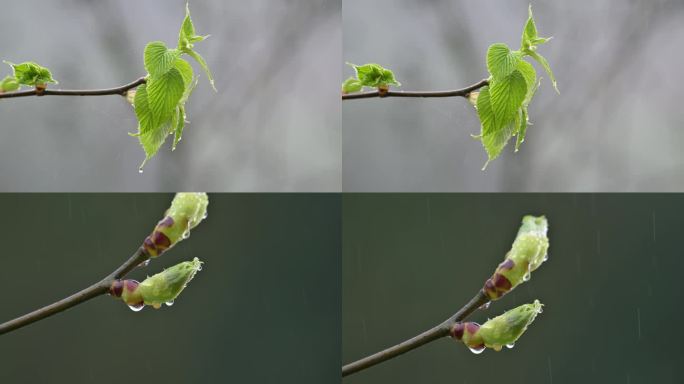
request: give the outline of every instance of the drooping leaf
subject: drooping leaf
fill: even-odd
[[[24,62],[19,64],[15,64],[7,61],[3,61],[12,67],[14,72],[14,77],[20,85],[34,86],[49,83],[58,83],[53,78],[51,73],[48,69],[33,62]]]
[[[511,51],[506,44],[501,43],[497,43],[492,45],[488,48],[487,57],[487,68],[494,79],[502,78],[507,76],[516,69],[518,64],[521,60],[521,54],[517,51]]]
[[[164,43],[159,41],[148,43],[144,51],[144,65],[149,74],[154,78],[164,75],[173,67],[176,60],[181,53],[175,49],[168,49]]]
[[[175,109],[183,96],[185,91],[185,86],[183,77],[179,71],[175,68],[171,68],[168,72],[156,79],[149,80],[147,84],[147,97],[150,109],[152,113],[154,124],[158,126],[168,121],[174,114]]]
[[[207,76],[211,86],[214,91],[217,91],[214,84],[214,79],[208,66],[206,62],[202,56],[198,53],[195,51],[191,50],[183,52],[191,56],[202,68],[205,72]]]
[[[167,137],[174,129],[176,122],[175,123],[176,118],[174,117],[155,129],[148,130],[148,131],[139,133],[138,138],[146,154],[146,158],[140,166],[141,170],[149,159],[151,159],[158,151],[165,141]]]
[[[361,91],[363,87],[363,86],[359,80],[353,77],[348,77],[350,78],[346,79],[342,85],[342,93],[347,94]]]
[[[524,104],[528,104],[530,101],[536,89],[537,80],[536,77],[536,71],[532,65],[525,60],[521,60],[518,64],[517,69],[522,75],[525,80],[526,85],[527,89],[527,93],[525,99]]]
[[[550,66],[545,58],[536,52],[535,51],[531,51],[526,53],[542,66],[549,76],[552,82],[552,84],[557,93],[559,93],[556,80],[550,67]]]
[[[9,92],[17,90],[20,86],[19,83],[15,77],[11,76],[6,76],[0,83],[0,92]]]
[[[508,124],[513,121],[525,98],[527,93],[527,87],[525,79],[519,70],[514,70],[511,74],[498,80],[493,80],[489,87],[490,98],[491,106],[497,121],[498,125],[503,126]]]
[[[177,109],[178,116],[176,120],[176,126],[174,130],[174,139],[173,143],[172,150],[175,150],[177,145],[182,137],[186,117],[185,112],[184,104],[180,104]]]
[[[194,72],[190,64],[184,59],[178,58],[174,64],[174,68],[176,68],[182,76],[185,88],[183,96],[181,99],[180,103],[184,103],[189,97],[192,91],[197,84],[197,80],[194,76]]]
[[[529,124],[528,119],[527,106],[523,105],[521,109],[521,115],[517,131],[517,135],[515,149],[516,153],[519,149],[520,145],[524,142],[527,126]]]
[[[512,135],[514,130],[513,124],[501,124],[497,119],[492,108],[491,101],[490,91],[489,87],[483,87],[477,99],[477,111],[481,121],[482,126],[481,131],[480,138],[485,149],[488,155],[488,160],[483,169],[484,170],[489,162],[499,156],[501,152]]]

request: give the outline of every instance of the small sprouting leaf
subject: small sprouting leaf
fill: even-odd
[[[181,53],[175,49],[168,49],[164,43],[159,41],[148,43],[144,51],[144,65],[149,74],[154,78],[164,75],[173,67],[176,60]]]
[[[487,54],[487,67],[492,76],[496,79],[508,76],[512,72],[517,68],[518,64],[521,60],[521,54],[517,51],[511,51],[507,45],[502,43],[492,44],[488,49]]]
[[[51,73],[48,69],[33,62],[24,62],[19,64],[15,64],[7,61],[3,61],[12,67],[14,72],[14,77],[20,85],[34,86],[39,85],[43,85],[49,83],[58,83],[52,77]]]
[[[350,78],[346,79],[342,85],[342,93],[347,94],[361,91],[363,87],[363,86],[359,80],[353,77],[348,77]]]
[[[208,35],[204,36],[196,35],[194,26],[190,15],[189,4],[186,3],[186,14],[179,33],[178,50],[191,50],[193,47],[193,43],[197,42],[202,41],[208,37]]]
[[[0,83],[0,93],[3,92],[10,92],[19,89],[19,83],[15,77],[11,76],[6,76]]]
[[[493,80],[490,84],[489,88],[491,105],[498,124],[503,125],[507,124],[514,120],[517,112],[521,106],[527,94],[527,87],[525,79],[519,70],[514,70],[511,74],[498,80]]]
[[[377,64],[371,63],[365,64],[360,66],[349,63],[348,64],[354,68],[359,82],[363,86],[375,88],[386,88],[392,85],[398,86],[402,85],[396,80],[392,71]]]
[[[521,51],[533,50],[537,47],[534,46],[545,43],[551,39],[549,36],[549,38],[539,37],[538,34],[535,22],[534,21],[531,3],[528,10],[528,19],[524,27],[521,42]]]
[[[155,80],[150,79],[147,84],[147,97],[150,109],[154,119],[154,124],[158,126],[168,121],[173,115],[176,107],[185,93],[185,86],[183,78],[180,72],[177,69],[173,68]]]

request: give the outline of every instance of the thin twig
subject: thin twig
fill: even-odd
[[[356,93],[346,94],[342,94],[342,100],[361,99],[370,98],[403,97],[424,98],[447,97],[467,97],[472,92],[489,84],[489,79],[484,79],[477,83],[462,89],[442,91],[376,91]]]
[[[141,247],[125,262],[106,277],[98,282],[68,297],[7,322],[0,324],[0,335],[20,328],[58,313],[96,297],[108,293],[111,285],[114,280],[119,279],[149,258],[149,254]]]
[[[343,366],[342,369],[342,377],[346,376],[363,370],[385,361],[396,357],[409,351],[436,340],[449,335],[451,327],[458,322],[462,321],[472,313],[490,300],[481,289],[472,299],[457,312],[445,321],[434,327],[412,338],[379,352]]]
[[[133,82],[119,87],[103,89],[87,90],[54,90],[48,89],[42,90],[36,89],[5,93],[0,93],[0,98],[11,98],[33,96],[47,96],[51,95],[60,96],[91,96],[114,95],[126,95],[127,91],[146,83],[146,79],[142,77]]]

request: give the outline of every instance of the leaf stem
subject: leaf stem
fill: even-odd
[[[477,83],[461,89],[441,91],[375,91],[355,93],[345,94],[342,95],[342,100],[361,99],[370,98],[401,97],[424,98],[453,97],[467,97],[472,92],[489,84],[489,79],[483,79]]]
[[[445,321],[422,333],[414,337],[386,349],[343,366],[342,369],[342,377],[347,376],[358,372],[398,356],[443,337],[448,336],[451,328],[454,324],[463,320],[483,305],[490,301],[481,289],[472,299],[453,315]]]
[[[141,247],[126,261],[107,276],[101,280],[82,290],[56,302],[4,323],[0,324],[0,335],[10,332],[63,311],[94,298],[107,293],[113,281],[120,278],[151,257]]]
[[[49,89],[41,90],[36,89],[5,93],[0,93],[0,99],[5,98],[11,98],[33,96],[46,96],[50,95],[61,96],[91,96],[114,95],[125,95],[129,90],[137,87],[142,84],[146,83],[146,79],[142,77],[132,82],[119,87],[102,89],[86,90],[53,90]]]

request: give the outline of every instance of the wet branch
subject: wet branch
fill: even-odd
[[[412,338],[379,352],[343,366],[342,369],[342,376],[344,377],[363,370],[393,358],[443,337],[448,336],[453,325],[463,320],[483,305],[490,301],[481,289],[473,298],[458,311],[448,319],[432,328]]]
[[[60,96],[91,96],[114,95],[118,95],[125,96],[128,91],[145,83],[146,79],[142,77],[128,84],[119,87],[102,89],[88,90],[61,90],[41,89],[37,88],[30,90],[5,93],[0,93],[0,99],[5,98],[10,98],[34,96],[47,96],[51,95]]]
[[[461,89],[442,91],[384,91],[380,90],[367,92],[344,94],[342,96],[342,100],[373,98],[400,97],[425,98],[454,97],[467,97],[470,93],[483,87],[489,84],[489,79],[484,79],[477,83]]]
[[[98,296],[108,293],[112,282],[123,277],[137,266],[149,259],[150,256],[141,247],[125,262],[103,279],[96,283],[68,297],[7,322],[0,324],[0,335],[10,332],[68,309]]]

